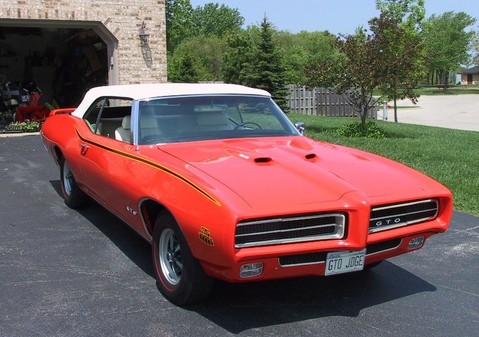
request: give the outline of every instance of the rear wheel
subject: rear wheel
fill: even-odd
[[[208,297],[213,285],[213,279],[206,274],[198,261],[193,257],[188,245],[178,225],[173,217],[168,213],[164,213],[159,215],[156,221],[153,236],[153,260],[157,284],[160,291],[168,300],[177,305],[185,305],[201,301]]]
[[[64,199],[66,205],[71,208],[78,208],[83,206],[86,204],[88,197],[78,186],[71,170],[66,160],[63,156],[60,163],[60,175],[62,192]]]

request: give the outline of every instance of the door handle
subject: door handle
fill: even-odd
[[[85,155],[90,147],[91,146],[89,146],[86,144],[85,143],[81,143],[80,145],[82,149],[81,150],[81,155]]]

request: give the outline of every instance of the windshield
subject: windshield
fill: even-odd
[[[281,136],[298,135],[298,131],[271,98],[259,96],[225,95],[200,96],[167,98],[157,99],[139,102],[139,144],[152,144],[217,139],[252,137]]]

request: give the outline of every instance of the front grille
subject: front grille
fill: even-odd
[[[434,199],[426,199],[428,200],[423,200],[399,204],[387,205],[372,208],[369,224],[369,233],[392,229],[418,223],[432,220],[438,215],[438,200]]]
[[[329,213],[327,214],[319,214],[291,217],[263,219],[241,222],[237,224],[235,238],[235,247],[239,248],[291,243],[314,241],[318,240],[337,239],[343,238],[346,227],[346,215],[339,213]]]

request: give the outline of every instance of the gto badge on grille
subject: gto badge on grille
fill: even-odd
[[[376,227],[388,225],[397,224],[401,222],[401,218],[397,217],[397,218],[386,219],[378,221],[375,224]]]
[[[210,234],[210,230],[205,227],[201,226],[200,231],[198,234],[201,241],[210,246],[214,246],[214,241],[211,236]]]

